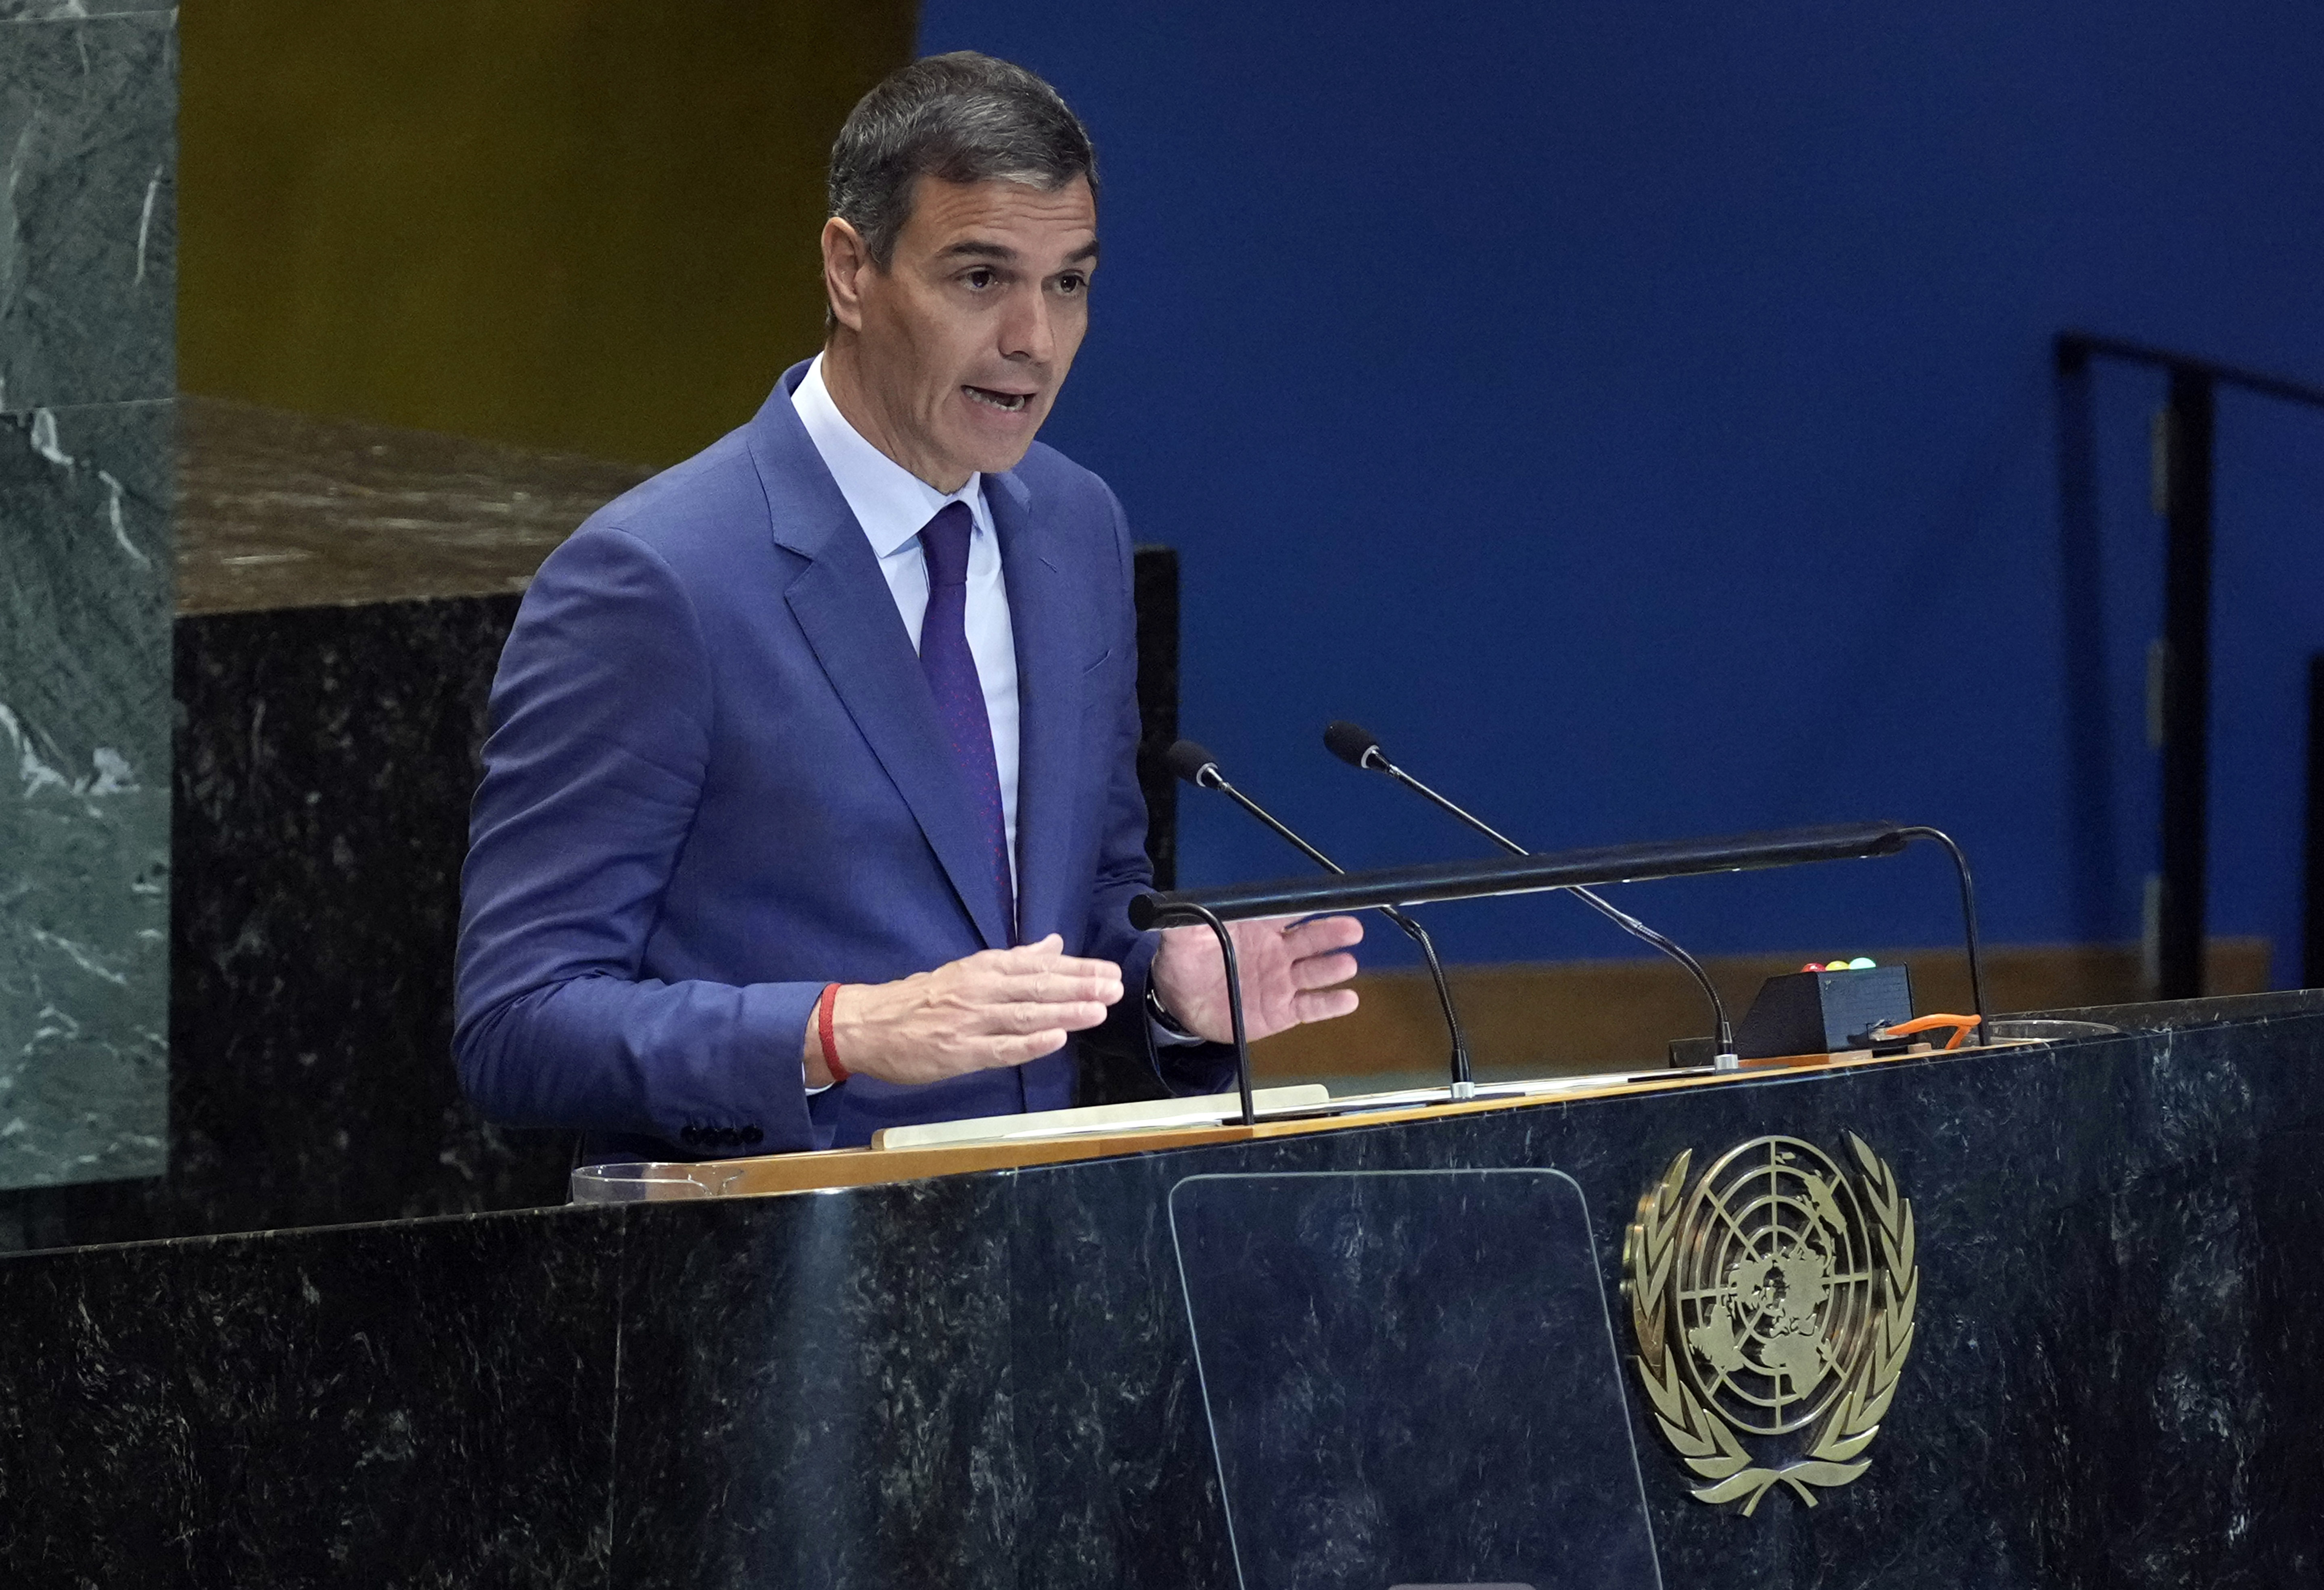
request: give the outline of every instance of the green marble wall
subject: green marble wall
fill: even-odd
[[[0,0],[0,1188],[158,1175],[166,1164],[171,698],[172,393],[174,380],[176,11],[124,0]]]

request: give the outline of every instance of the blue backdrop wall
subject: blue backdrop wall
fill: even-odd
[[[2324,8],[2310,0],[2197,8],[2159,0],[1898,6],[1474,4],[1448,7],[926,0],[922,49],[978,48],[1025,62],[1060,86],[1101,145],[1105,252],[1093,334],[1046,438],[1112,482],[1141,535],[1184,550],[1185,728],[1351,865],[1471,853],[1462,835],[1319,749],[1327,717],[1357,716],[1404,762],[1543,848],[1887,814],[1951,829],[1978,864],[1990,933],[2017,942],[2135,938],[2153,846],[2156,766],[2143,744],[2142,653],[2160,618],[2161,527],[2146,508],[2145,423],[2160,379],[2106,370],[2096,390],[2105,568],[2069,582],[2061,572],[2050,339],[2073,326],[2324,381]],[[2324,417],[2231,396],[2221,406],[2213,930],[2273,937],[2280,978],[2296,967],[2302,658],[2324,642]],[[1705,952],[1945,942],[1956,926],[1941,859],[1900,860],[1632,888],[1625,900]],[[1438,909],[1447,950],[1469,961],[1625,954],[1632,947],[1568,901]],[[2097,604],[2107,643],[2084,658],[2112,723],[2106,779],[2068,777],[2065,604]],[[1289,871],[1286,854],[1213,800],[1182,805],[1185,876],[1208,882]]]

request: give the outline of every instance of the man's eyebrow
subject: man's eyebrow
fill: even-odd
[[[986,240],[968,239],[952,245],[942,250],[939,258],[983,258],[1003,263],[1014,263],[1019,257],[1015,250],[1002,244]],[[1094,238],[1065,257],[1064,263],[1074,264],[1096,261],[1100,252],[1099,242]]]

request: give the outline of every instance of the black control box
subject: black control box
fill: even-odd
[[[1910,1021],[1914,1013],[1908,968],[1899,965],[1849,970],[1803,972],[1771,977],[1766,982],[1737,1031],[1737,1053],[1744,1059],[1827,1053],[1870,1047],[1866,1035],[1875,1027]]]

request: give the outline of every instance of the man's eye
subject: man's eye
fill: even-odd
[[[994,273],[988,269],[979,268],[967,273],[964,279],[971,287],[981,291],[992,285],[996,278]]]
[[[1066,275],[1058,280],[1057,290],[1065,296],[1076,295],[1084,291],[1087,284],[1086,278],[1076,275]]]

